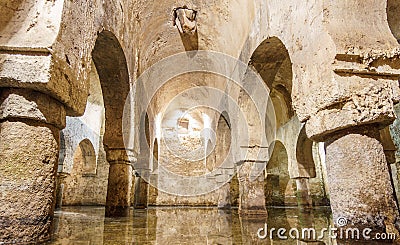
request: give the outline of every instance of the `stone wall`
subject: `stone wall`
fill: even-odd
[[[81,147],[77,147],[73,160],[73,166],[70,173],[68,174],[59,173],[60,182],[63,186],[63,190],[62,205],[100,205],[104,206],[106,203],[107,186],[108,180],[109,165],[106,160],[104,148],[100,145],[99,151],[96,163],[96,171],[88,173],[84,168],[85,159],[82,155]]]
[[[104,125],[104,106],[102,90],[95,65],[92,62],[92,69],[90,73],[90,80],[89,95],[84,114],[80,117],[67,117],[66,127],[61,133],[61,140],[60,155],[58,169],[58,199],[59,205],[106,205],[106,200],[109,166],[107,161],[103,143]]]
[[[393,197],[393,186],[387,165],[389,149],[383,146],[380,131],[396,120],[395,106],[400,100],[399,74],[400,58],[397,0],[335,1],[225,0],[203,1],[164,0],[155,2],[142,0],[100,1],[28,0],[8,2],[0,5],[0,160],[1,185],[0,206],[0,241],[25,243],[48,239],[53,215],[55,181],[60,132],[66,125],[66,116],[83,117],[72,123],[71,141],[63,149],[68,163],[58,169],[74,171],[72,156],[82,136],[90,140],[96,153],[102,135],[106,158],[110,165],[106,214],[127,214],[130,202],[132,164],[136,162],[136,170],[145,179],[152,169],[146,151],[141,148],[142,113],[149,114],[150,131],[148,145],[158,139],[163,113],[172,104],[175,110],[188,111],[200,103],[222,106],[222,110],[203,113],[209,118],[207,127],[215,130],[219,115],[226,110],[232,124],[239,121],[239,112],[243,112],[246,123],[232,126],[234,155],[229,163],[238,165],[239,205],[240,210],[265,211],[264,165],[270,159],[268,149],[273,142],[280,141],[286,148],[288,170],[281,168],[271,175],[285,172],[283,184],[296,178],[297,191],[308,196],[309,185],[320,188],[313,180],[318,174],[312,159],[311,141],[325,142],[327,179],[334,219],[344,217],[354,226],[375,225],[381,230],[396,229],[399,217],[398,208]],[[93,109],[88,99],[94,60],[102,92],[105,114],[94,119],[96,125],[104,118],[104,132],[91,128],[92,113],[85,119],[85,108]],[[195,74],[194,66],[211,70],[219,68],[225,73],[234,74],[237,84],[232,84],[230,77],[219,74]],[[197,160],[188,164],[183,160],[175,170],[191,175],[200,165]],[[166,145],[159,142],[160,162],[173,165],[176,160],[166,152]],[[167,58],[180,53],[182,59],[167,64],[159,71],[155,65]],[[231,175],[232,166],[228,166],[215,175],[215,183]],[[236,114],[228,110],[227,96],[240,108]],[[202,87],[210,87],[227,93],[219,97]],[[269,109],[271,103],[276,109],[275,128]],[[252,105],[252,98],[260,98],[258,112]],[[250,83],[257,77],[263,80],[260,87]],[[201,89],[190,96],[183,92],[193,88]],[[169,86],[159,88],[164,79],[170,80]],[[216,54],[225,54],[223,61],[214,59]],[[278,183],[280,193],[286,192],[285,185]],[[242,141],[241,134],[248,132],[248,141]],[[293,197],[292,182],[287,191]],[[188,74],[170,74],[178,70]],[[128,134],[128,140],[124,142],[123,134]],[[177,94],[182,95],[180,100],[174,100]],[[279,154],[278,161],[287,160]],[[74,168],[79,172],[79,163]],[[277,137],[268,133],[275,132]]]

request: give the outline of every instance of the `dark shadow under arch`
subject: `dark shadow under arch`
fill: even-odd
[[[136,208],[146,208],[148,205],[149,185],[147,182],[150,177],[150,148],[150,126],[149,117],[147,113],[143,113],[140,118],[139,135],[139,152],[137,162],[134,167],[135,167],[136,177],[135,176],[134,193],[135,197],[134,198],[135,201],[134,206]]]
[[[390,30],[399,43],[400,43],[400,0],[387,0],[387,18]]]
[[[106,150],[109,149],[124,149],[122,122],[125,102],[130,90],[129,75],[127,64],[124,52],[116,36],[111,32],[105,30],[98,34],[98,35],[92,55],[99,77],[101,85],[103,96],[105,111],[105,130],[103,142]]]
[[[301,175],[303,176],[307,176],[310,178],[315,178],[316,176],[316,172],[314,159],[312,150],[313,146],[313,141],[308,138],[306,134],[305,127],[306,126],[303,126],[298,137],[296,147],[296,154],[297,164],[299,165],[300,171],[304,171],[305,172]]]
[[[290,205],[297,206],[296,191],[296,182],[290,179],[288,168],[289,160],[287,151],[285,147],[282,142],[278,141],[274,141],[269,148],[271,150],[270,154],[270,158],[267,164],[266,169],[265,195],[266,201],[266,206],[281,206]]]
[[[92,175],[96,175],[97,166],[96,157],[96,153],[94,148],[93,145],[89,139],[83,139],[79,144],[80,149],[81,149],[83,160],[83,175],[86,176]]]
[[[292,78],[293,80],[292,63],[288,51],[282,41],[276,37],[273,37],[266,39],[261,43],[252,54],[249,65],[254,67],[270,90],[270,95],[275,112],[276,122],[276,129],[288,122],[293,117],[295,113],[292,106],[292,100],[291,96],[292,92]],[[266,117],[271,116],[267,111]],[[265,122],[269,121],[267,117]],[[267,122],[266,125],[269,126]]]

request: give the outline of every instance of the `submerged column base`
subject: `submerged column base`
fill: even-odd
[[[110,165],[109,172],[106,205],[105,213],[106,217],[125,217],[129,216],[132,183],[132,176],[133,172],[132,167],[131,160],[129,159],[125,150],[107,150],[107,159]]]
[[[242,214],[267,214],[265,202],[264,179],[264,174],[262,173],[257,176],[252,176],[254,169],[254,162],[245,162],[240,166],[238,168],[239,192],[239,212]]]
[[[307,178],[300,178],[296,179],[297,192],[296,194],[297,196],[298,206],[303,208],[307,208],[312,207],[312,199],[310,195],[309,183],[309,179]]]

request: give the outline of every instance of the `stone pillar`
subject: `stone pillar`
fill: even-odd
[[[366,126],[347,130],[326,142],[326,161],[330,193],[331,204],[334,222],[341,218],[342,225],[348,223],[340,228],[353,227],[361,229],[368,228],[372,229],[372,234],[376,232],[395,232],[395,223],[397,222],[398,212],[395,201],[389,173],[388,165],[385,158],[384,150],[379,140],[379,132],[376,128]]]
[[[307,178],[297,178],[296,180],[297,192],[296,192],[298,204],[301,207],[311,207],[312,205],[312,199],[310,195],[309,183],[309,179]]]
[[[134,208],[141,209],[147,208],[148,204],[149,186],[148,182],[146,181],[150,181],[150,177],[154,178],[154,176],[151,176],[151,171],[149,165],[150,153],[146,150],[146,146],[145,146],[141,148],[145,150],[140,153],[142,154],[139,154],[137,162],[134,167],[135,167],[135,177],[136,175],[135,182],[135,198]]]
[[[233,166],[224,166],[222,167],[221,167],[216,171],[215,180],[218,184],[219,188],[216,190],[218,194],[218,201],[217,205],[219,209],[230,209],[232,205],[231,200],[231,183],[233,175],[236,174],[236,173]]]
[[[57,174],[56,181],[56,209],[61,209],[62,207],[63,195],[64,189],[64,185],[65,179],[69,174],[61,172]]]
[[[265,204],[264,181],[264,172],[260,173],[261,172],[253,170],[256,168],[255,164],[260,165],[259,163],[245,161],[242,165],[238,167],[239,193],[239,212],[245,214],[249,213],[250,214],[267,213]],[[260,174],[257,176],[252,174]]]
[[[150,174],[150,183],[148,183],[148,201],[147,205],[157,205],[158,189],[158,174]]]
[[[128,155],[130,152],[124,149],[108,149],[106,153],[107,155],[107,160],[110,165],[109,172],[107,193],[106,204],[106,209],[105,213],[106,217],[125,217],[129,216],[130,201],[131,197],[132,179],[133,170],[132,169],[132,162],[135,161],[133,157]]]
[[[231,207],[231,203],[230,186],[230,182],[229,182],[227,183],[226,183],[217,190],[218,192],[218,208],[221,209],[230,209]]]
[[[135,196],[134,200],[135,200],[134,208],[139,209],[143,209],[147,208],[148,200],[148,183],[138,174],[137,173],[135,180]]]
[[[59,132],[65,125],[66,112],[63,105],[49,96],[32,90],[21,89],[1,88],[0,93],[0,243],[22,244],[39,242],[50,239],[55,205],[55,193],[59,146]]]

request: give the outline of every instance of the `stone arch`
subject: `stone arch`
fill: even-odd
[[[231,148],[232,141],[231,136],[231,129],[229,117],[225,111],[219,116],[219,118],[216,127],[216,138],[215,147],[214,151],[216,152],[216,166],[214,167],[219,167],[223,162],[225,158],[229,157],[229,152]],[[228,160],[233,163],[233,161],[233,159]]]
[[[306,177],[312,178],[316,177],[315,162],[314,163],[313,150],[313,141],[311,140],[307,137],[304,125],[303,125],[299,134],[297,138],[296,151],[296,159],[298,171],[298,175],[302,177],[308,176]]]
[[[237,174],[236,166],[234,164],[234,159],[228,159],[228,161],[231,161],[232,165],[227,166],[232,168],[227,170],[228,174],[231,176],[230,180],[228,184],[228,189],[225,191],[230,194],[226,196],[226,203],[230,204],[226,206],[230,206],[239,207],[239,182]],[[227,146],[229,151],[229,147],[232,151],[232,136],[231,132],[232,128],[231,120],[228,113],[225,111],[223,111],[220,116],[217,122],[217,129],[216,146],[218,146],[218,142],[221,137],[217,137],[223,133],[229,133],[224,137],[225,141],[224,144],[226,148]],[[229,144],[226,144],[226,140],[229,140]],[[224,154],[226,158],[226,155],[230,153],[227,152]]]
[[[292,65],[290,57],[287,49],[282,41],[277,37],[270,37],[261,42],[258,46],[254,51],[250,59],[250,63],[260,75],[264,81],[271,90],[279,85],[285,87],[290,94],[292,90]]]
[[[293,75],[292,67],[292,63],[287,49],[283,42],[277,37],[270,37],[261,42],[254,51],[250,59],[250,65],[254,67],[270,90],[270,96],[272,104],[267,106],[265,117],[265,132],[269,145],[269,155],[272,154],[273,148],[276,145],[280,146],[280,144],[284,145],[285,150],[288,157],[288,166],[286,169],[290,172],[290,165],[292,165],[291,149],[286,149],[289,144],[287,141],[296,141],[298,133],[296,129],[290,130],[298,125],[297,121],[293,119],[296,115],[293,109],[291,96]],[[275,143],[275,141],[280,143]]]
[[[293,66],[289,52],[282,40],[277,37],[270,37],[261,42],[254,51],[250,59],[250,64],[260,75],[270,90],[270,95],[272,106],[268,106],[265,115],[265,130],[267,141],[270,143],[269,148],[269,157],[266,169],[266,185],[265,189],[267,205],[309,205],[313,201],[309,198],[310,188],[315,192],[322,192],[316,187],[319,180],[314,180],[311,187],[308,180],[316,177],[316,170],[313,155],[313,142],[307,137],[304,126],[299,120],[293,106]],[[272,108],[274,112],[275,124],[274,126],[271,117]],[[278,161],[279,156],[284,161]],[[275,166],[280,163],[283,166]]]
[[[400,19],[399,15],[400,11],[400,1],[398,0],[387,0],[387,5],[386,9],[387,13],[387,18],[389,26],[389,27],[392,33],[399,43],[400,41]]]
[[[138,158],[138,162],[134,165],[135,169],[140,175],[142,170],[149,170],[150,168],[150,158],[151,154],[150,152],[152,148],[151,145],[150,125],[150,121],[148,113],[142,113],[139,124],[139,140],[138,147],[139,145]]]
[[[159,155],[158,138],[155,138],[151,147],[152,149],[152,156],[150,157],[151,165],[151,171],[149,180],[150,182],[148,188],[149,186],[148,195],[148,205],[157,205],[158,189],[158,167]]]
[[[246,146],[240,145],[241,151],[246,151],[251,153],[245,155],[246,159],[242,159],[243,164],[238,169],[240,196],[239,210],[265,210],[266,198],[265,178],[263,170],[269,159],[268,153],[269,147],[276,139],[276,132],[285,125],[290,122],[294,114],[292,107],[292,100],[291,96],[293,75],[291,59],[288,50],[282,41],[277,37],[270,37],[259,42],[249,58],[248,69],[245,73],[244,78],[244,84],[249,79],[256,79],[247,71],[251,69],[256,72],[262,79],[269,91],[269,95],[265,95],[265,108],[252,109],[249,105],[251,100],[244,95],[240,94],[239,99],[239,104],[246,110],[246,119],[249,126],[249,145]],[[242,53],[242,57],[246,56],[249,47],[245,47]],[[287,164],[285,169],[288,182],[290,181]],[[261,122],[258,122],[254,115],[260,115]],[[250,196],[249,192],[258,193]]]
[[[152,153],[153,151],[152,160],[152,168],[153,172],[157,171],[158,169],[159,154],[158,139],[159,138],[155,138],[153,142],[153,147],[152,145],[153,150]]]
[[[104,105],[105,109],[105,131],[103,141],[106,151],[109,149],[124,149],[122,122],[124,110],[124,105],[129,94],[130,90],[129,73],[124,52],[116,36],[110,31],[105,30],[99,33],[93,50],[92,55],[99,77],[103,94]]]
[[[123,129],[123,125],[124,113],[129,113],[128,117],[130,121],[132,113],[131,103],[125,107],[126,101],[130,102],[131,100],[127,99],[130,94],[130,82],[128,69],[124,51],[117,37],[110,31],[104,30],[98,34],[92,53],[92,57],[99,77],[102,92],[105,111],[105,123],[103,141],[104,148],[106,152],[106,158],[110,165],[108,178],[108,182],[106,204],[106,211],[105,213],[107,217],[116,216],[125,216],[129,215],[133,172],[132,163],[133,145],[126,146],[124,140],[124,132],[131,132],[132,128],[128,123],[128,128]]]
[[[261,77],[270,91],[270,101],[273,104],[268,104],[265,115],[265,131],[267,140],[269,144],[275,139],[275,132],[281,127],[289,122],[295,114],[292,104],[292,82],[293,78],[292,63],[288,50],[282,41],[277,37],[270,37],[261,42],[254,51],[250,59],[249,65],[252,66]]]
[[[215,151],[215,168],[219,168],[224,163],[223,167],[221,169],[223,175],[223,179],[230,180],[219,189],[218,202],[218,208],[228,208],[232,206],[238,206],[239,196],[239,185],[235,168],[233,156],[230,151],[232,151],[232,143],[231,123],[229,115],[225,110],[219,115],[216,127],[216,139],[214,153]]]
[[[276,140],[270,144],[269,148],[270,152],[269,153],[270,157],[266,167],[265,197],[267,206],[282,206],[297,205],[296,192],[296,182],[290,178],[289,169],[289,157],[287,149],[282,141]]]
[[[82,153],[82,157],[83,161],[82,160],[83,165],[82,169],[83,173],[83,175],[96,175],[97,165],[96,153],[94,148],[93,145],[89,139],[84,139],[79,143],[79,147]]]
[[[95,177],[97,173],[97,160],[95,148],[90,139],[87,138],[80,141],[74,152],[73,157],[73,163],[71,171],[68,174],[64,173],[60,181],[60,185],[62,185],[62,192],[58,193],[61,202],[65,205],[86,205],[99,204],[98,197],[94,194],[93,187],[97,182],[91,177]]]
[[[104,118],[104,110],[103,97],[98,75],[94,64],[92,61],[91,69],[89,76],[89,95],[87,98],[84,114],[79,117],[66,117],[66,127],[60,132],[60,146],[59,157],[58,172],[70,173],[73,163],[73,155],[80,142],[85,139],[91,140],[97,156],[100,142],[100,136],[102,133]]]
[[[88,164],[83,164],[82,172],[76,180],[81,185],[80,189],[89,188],[86,190],[92,194],[86,197],[87,201],[93,204],[99,204],[103,205],[106,192],[106,187],[94,187],[105,178],[103,171],[108,171],[101,167],[106,163],[101,161],[97,167],[97,159],[99,155],[104,118],[104,109],[102,93],[99,78],[93,62],[92,61],[91,70],[89,76],[89,95],[86,102],[85,112],[79,117],[66,117],[66,128],[60,132],[60,145],[56,191],[57,193],[56,206],[61,207],[62,203],[63,187],[65,183],[65,179],[70,175],[75,163],[74,156],[78,148],[82,155],[86,156]],[[100,169],[99,173],[96,169]],[[94,177],[92,178],[84,178],[86,177]]]
[[[139,133],[139,150],[137,163],[134,165],[135,171],[134,201],[135,199],[134,208],[146,208],[148,204],[149,192],[149,185],[147,181],[149,181],[150,175],[151,145],[150,132],[150,124],[149,117],[148,113],[142,113],[140,118]]]

